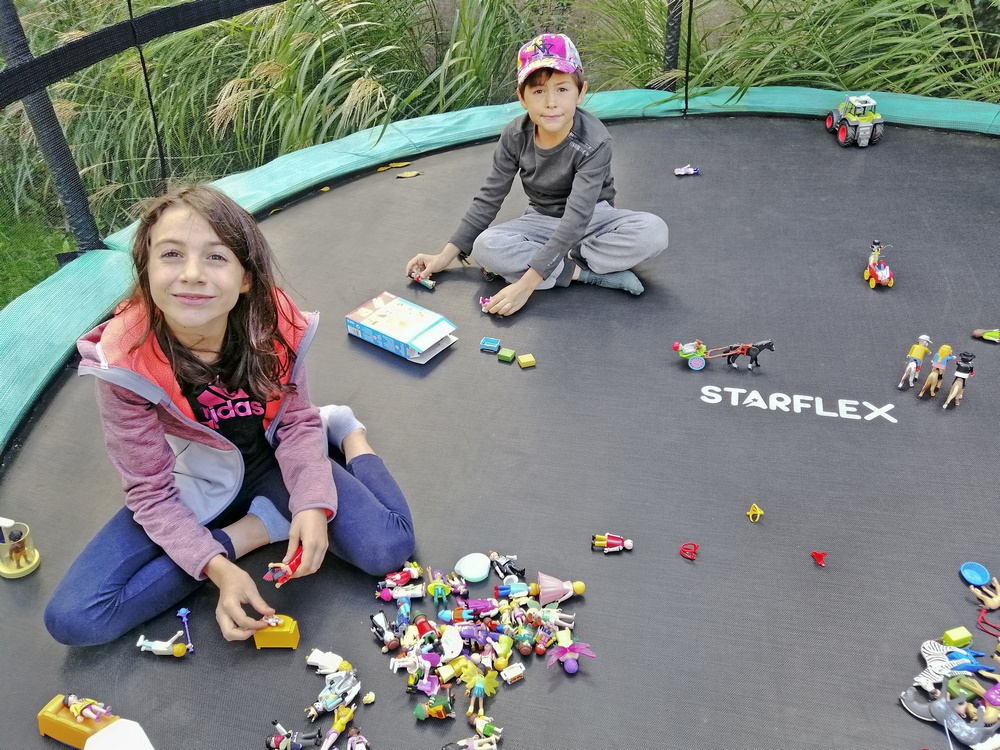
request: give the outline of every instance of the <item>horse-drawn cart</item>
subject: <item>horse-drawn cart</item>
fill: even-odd
[[[739,366],[736,361],[741,356],[748,356],[750,360],[748,366],[749,371],[759,366],[758,355],[764,349],[774,351],[774,346],[771,340],[760,341],[752,344],[737,344],[708,349],[702,340],[696,340],[685,344],[678,342],[673,343],[673,348],[681,358],[686,360],[690,369],[698,371],[702,370],[709,359],[725,357],[730,365],[738,370]]]

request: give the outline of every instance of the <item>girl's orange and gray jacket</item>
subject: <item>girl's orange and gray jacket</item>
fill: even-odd
[[[155,336],[150,335],[136,347],[147,331],[147,315],[141,303],[124,304],[112,318],[83,336],[77,343],[82,358],[79,374],[96,376],[98,401],[109,457],[121,475],[128,508],[153,542],[161,546],[174,562],[196,579],[204,579],[204,567],[216,554],[227,554],[205,526],[235,499],[244,478],[244,462],[236,445],[209,428],[198,423]],[[274,449],[289,494],[291,514],[310,508],[323,508],[331,518],[337,511],[337,497],[328,456],[327,435],[318,409],[310,402],[303,359],[318,325],[318,313],[303,314],[283,292],[275,290],[280,331],[296,354],[295,364],[284,380],[296,384],[294,391],[267,403],[264,424],[267,438]]]

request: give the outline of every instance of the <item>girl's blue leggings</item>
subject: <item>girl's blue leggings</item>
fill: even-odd
[[[167,610],[202,585],[174,563],[159,546],[152,542],[127,508],[122,508],[98,533],[78,557],[56,589],[44,615],[45,624],[54,639],[66,645],[81,646],[105,644]],[[369,574],[381,575],[401,568],[415,550],[415,538],[409,508],[399,487],[378,455],[364,454],[353,459],[345,468],[331,461],[338,497],[338,511],[329,524],[331,552]],[[279,474],[277,482],[271,480],[267,497],[282,514],[288,515],[288,497]]]

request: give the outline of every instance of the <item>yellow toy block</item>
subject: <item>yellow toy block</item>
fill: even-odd
[[[967,646],[972,643],[972,635],[968,629],[963,626],[959,626],[948,630],[942,635],[942,641],[945,645],[960,648]]]
[[[536,365],[536,360],[531,353],[517,356],[517,361],[519,365],[522,369],[534,366]]]
[[[296,649],[300,639],[300,635],[297,621],[287,615],[274,615],[280,621],[275,625],[255,631],[254,640],[257,649],[266,648],[287,648]]]
[[[44,736],[48,736],[65,744],[82,750],[89,738],[120,718],[115,715],[104,716],[99,722],[89,718],[83,718],[82,722],[78,721],[68,707],[63,704],[64,694],[58,694],[52,699],[46,705],[37,715],[40,734]]]

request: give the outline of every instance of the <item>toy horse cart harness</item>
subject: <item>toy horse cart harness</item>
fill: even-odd
[[[748,356],[750,360],[748,366],[749,371],[760,366],[758,356],[761,351],[766,350],[774,351],[774,343],[770,340],[765,340],[750,344],[737,344],[708,349],[702,341],[698,340],[685,344],[675,341],[673,348],[681,358],[686,360],[690,369],[698,371],[703,369],[709,359],[725,357],[728,364],[738,369],[737,359],[741,356]]]

